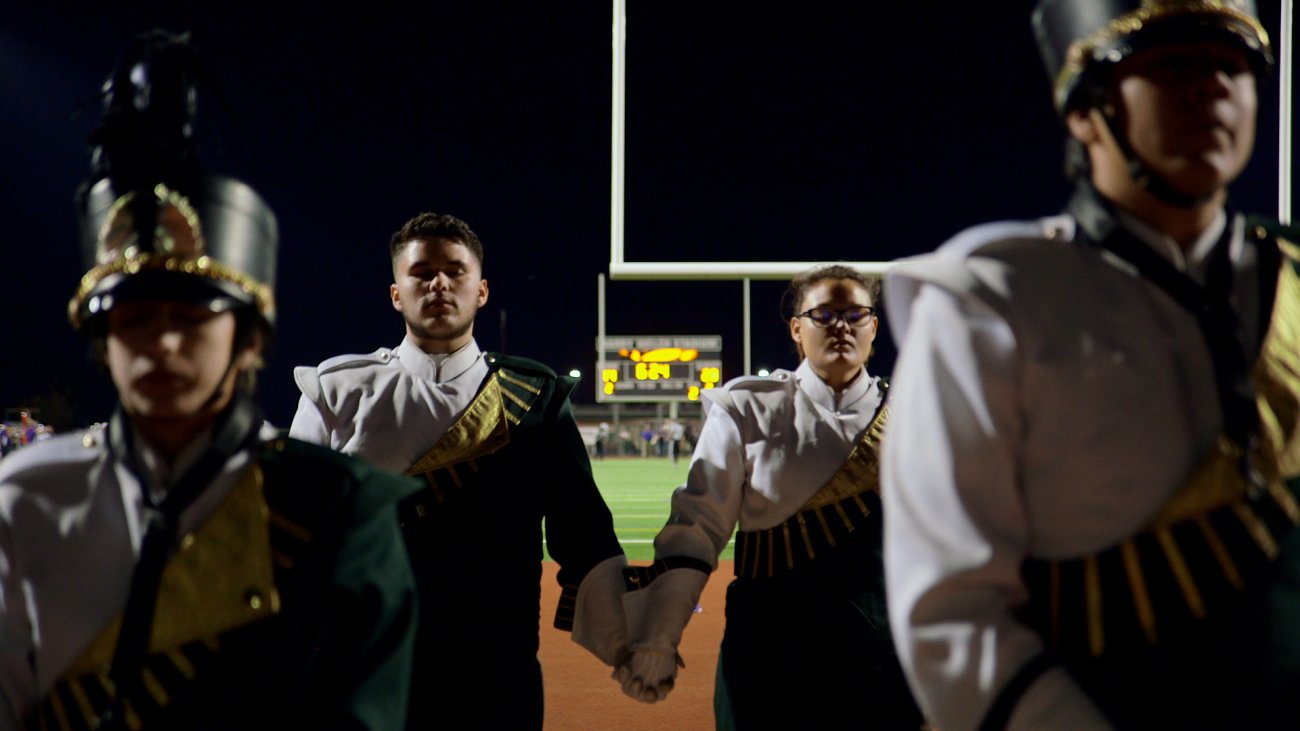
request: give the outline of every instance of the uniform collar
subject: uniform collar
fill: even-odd
[[[1122,226],[1172,264],[1178,269],[1197,281],[1203,282],[1210,255],[1228,223],[1228,216],[1221,208],[1212,222],[1185,251],[1173,238],[1123,210],[1116,209],[1116,217]]]
[[[1074,217],[1084,238],[1096,245],[1108,248],[1102,244],[1118,229],[1167,261],[1177,270],[1197,282],[1204,283],[1211,258],[1228,225],[1234,226],[1228,241],[1230,261],[1240,255],[1242,233],[1241,216],[1230,214],[1221,207],[1210,224],[1185,251],[1167,234],[1119,208],[1114,202],[1107,199],[1087,180],[1082,180],[1067,206],[1067,212]]]
[[[161,503],[165,496],[168,488],[195,463],[205,452],[212,441],[212,428],[207,428],[181,450],[170,464],[147,440],[132,424],[133,439],[136,446],[135,463],[139,471],[139,475],[147,484],[151,500],[156,504]]]
[[[838,394],[816,374],[805,358],[795,372],[795,377],[801,389],[816,403],[837,414],[851,414],[868,404],[874,408],[874,404],[878,399],[863,400],[869,395],[877,391],[876,380],[864,369],[852,383]]]
[[[438,383],[443,383],[451,381],[466,373],[482,358],[482,352],[477,344],[476,340],[472,339],[460,349],[450,354],[429,354],[421,350],[408,335],[404,339],[397,349],[400,362],[415,376]]]

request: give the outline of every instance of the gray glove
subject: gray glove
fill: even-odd
[[[624,555],[620,554],[609,558],[596,565],[583,579],[577,592],[573,630],[570,639],[582,646],[607,665],[615,667],[628,661],[630,654],[627,644],[627,625],[623,609],[623,599],[626,589],[622,570],[627,563]]]
[[[658,576],[646,587],[623,595],[623,604],[628,626],[628,646],[631,651],[630,659],[616,668],[612,677],[620,683],[625,694],[642,702],[653,703],[665,698],[674,686],[678,668],[685,665],[676,651],[684,629],[692,615],[709,575],[691,568],[676,568]]]
[[[684,668],[685,664],[679,653],[673,652],[670,656],[657,651],[643,649],[633,652],[629,661],[616,670],[613,677],[621,683],[623,692],[630,697],[647,704],[651,704],[664,699],[675,686],[675,680],[678,668]]]

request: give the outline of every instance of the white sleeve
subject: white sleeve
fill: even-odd
[[[714,403],[709,410],[693,455],[686,484],[675,490],[672,496],[670,518],[655,539],[655,557],[683,556],[701,560],[716,568],[717,558],[730,539],[740,515],[743,488],[747,480],[748,467],[739,426],[729,409]]]
[[[295,381],[302,394],[300,398],[298,407],[289,430],[289,436],[328,447],[335,447],[331,442],[331,428],[327,425],[325,416],[320,405],[323,399],[318,371],[314,368],[299,367],[294,370]]]
[[[890,621],[903,665],[921,706],[936,727],[949,731],[977,729],[1008,682],[1044,649],[1037,633],[1017,620],[1012,612],[1027,598],[1019,568],[1027,553],[1029,530],[1017,473],[1017,435],[1023,427],[1018,399],[1014,333],[1007,322],[977,302],[964,300],[934,285],[922,284],[913,302],[891,389],[891,420],[883,445],[884,546]],[[1012,705],[1009,729],[1107,729],[1110,725],[1060,666],[1047,668]]]
[[[325,422],[316,404],[311,401],[305,395],[300,397],[299,404],[289,430],[289,436],[295,438],[329,447],[331,446],[330,434],[326,427]]]
[[[32,632],[27,610],[26,596],[22,589],[21,577],[16,575],[8,523],[0,520],[0,729],[17,729],[22,727],[19,721],[37,695],[37,681],[31,659],[33,651]]]

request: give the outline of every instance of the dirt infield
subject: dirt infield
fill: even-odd
[[[549,627],[559,593],[555,577],[558,565],[551,561],[543,564],[542,595],[543,624],[539,654],[545,679],[546,731],[660,731],[667,728],[676,731],[706,731],[713,728],[712,695],[718,652],[724,625],[725,590],[732,574],[732,561],[719,561],[719,567],[706,586],[701,599],[702,612],[695,615],[686,630],[679,650],[687,665],[679,674],[676,688],[666,700],[652,705],[642,704],[625,696],[610,676],[610,670],[571,640],[569,634]]]

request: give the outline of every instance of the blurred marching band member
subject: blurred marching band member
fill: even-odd
[[[201,173],[192,139],[197,67],[188,39],[158,32],[137,38],[105,86],[105,120],[95,133],[95,171],[83,192],[83,244],[90,267],[68,309],[72,324],[87,336],[116,388],[120,403],[106,428],[59,436],[24,449],[0,463],[0,729],[226,729],[317,728],[397,731],[403,727],[414,630],[415,584],[399,533],[395,503],[419,486],[320,447],[281,437],[264,422],[252,397],[253,374],[274,328],[273,286],[277,235],[274,215],[253,190],[236,180]]]
[[[1033,221],[992,223],[959,234],[933,256],[892,269],[885,288],[901,347],[893,393],[898,410],[884,448],[885,541],[890,612],[904,665],[927,715],[942,729],[1300,729],[1300,507],[1300,296],[1295,231],[1248,219],[1226,206],[1229,188],[1252,155],[1259,87],[1272,61],[1268,41],[1250,1],[1043,0],[1033,19],[1065,125],[1076,192],[1063,214]]]

